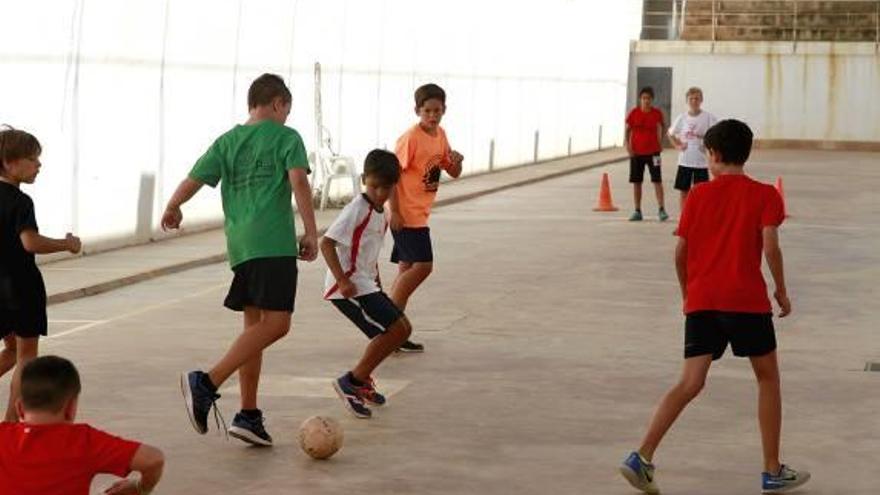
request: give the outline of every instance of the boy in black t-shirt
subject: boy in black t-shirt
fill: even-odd
[[[38,355],[38,337],[47,335],[46,296],[44,282],[35,261],[35,254],[46,254],[64,251],[78,253],[82,247],[79,238],[69,233],[62,239],[52,239],[40,235],[35,217],[33,200],[19,189],[20,183],[33,184],[41,166],[39,159],[41,148],[39,141],[32,135],[24,131],[4,127],[0,132],[0,336],[4,341],[5,347],[0,353],[0,377],[15,366],[5,421],[18,421],[15,404],[20,395],[20,378],[22,367]]]

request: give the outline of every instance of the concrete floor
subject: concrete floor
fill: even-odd
[[[349,417],[333,394],[328,381],[352,365],[364,345],[364,337],[320,298],[323,264],[302,265],[294,331],[265,356],[262,405],[277,443],[273,449],[250,449],[213,431],[202,437],[191,431],[175,384],[180,371],[212,364],[240,328],[238,316],[220,307],[231,274],[225,265],[208,266],[49,308],[53,336],[43,343],[43,352],[68,356],[78,364],[84,380],[80,418],[104,429],[159,445],[168,455],[167,473],[157,493],[450,494],[634,494],[617,472],[617,463],[638,443],[657,399],[675,380],[681,363],[682,317],[672,261],[674,223],[627,223],[630,196],[623,163],[439,209],[432,221],[437,260],[435,273],[414,299],[409,313],[427,354],[391,358],[376,375],[393,393],[389,405],[368,422]],[[877,154],[757,152],[749,170],[766,182],[783,175],[791,216],[781,234],[795,314],[777,322],[785,402],[783,461],[812,471],[814,478],[803,494],[875,494],[880,442],[880,374],[861,371],[868,360],[880,360],[877,280],[880,275],[880,172]],[[657,454],[658,481],[666,494],[736,495],[759,492],[760,447],[755,416],[755,388],[747,361],[728,357],[714,365],[705,393],[686,411]],[[309,460],[295,445],[295,431],[302,420],[317,413],[341,419],[347,438],[341,453],[326,463]],[[592,213],[602,171],[610,171],[619,213]],[[227,420],[232,418],[239,399],[232,383],[225,388],[220,403]],[[94,484],[95,493],[110,482],[103,477]],[[646,213],[654,211],[652,198],[646,195]],[[672,183],[672,167],[666,167],[666,184]],[[670,189],[670,212],[678,214]],[[382,266],[389,281],[392,267]]]

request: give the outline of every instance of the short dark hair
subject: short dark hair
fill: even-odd
[[[709,129],[704,136],[704,144],[707,150],[712,150],[720,155],[720,162],[728,164],[741,165],[745,164],[749,157],[753,140],[753,133],[746,123],[737,120],[730,119],[720,121]]]
[[[21,377],[21,396],[24,409],[34,411],[58,412],[64,407],[67,401],[79,395],[81,388],[81,384],[79,374],[72,362],[62,357],[49,355],[36,358],[29,362],[23,369]]]
[[[434,99],[440,100],[445,107],[446,101],[446,93],[438,84],[430,83],[421,86],[417,88],[414,94],[415,102],[417,108],[421,108],[427,100]]]
[[[395,154],[386,150],[378,149],[374,149],[368,153],[365,159],[363,173],[365,177],[375,177],[382,181],[385,185],[392,185],[398,183],[400,176],[400,166],[399,161]]]
[[[640,90],[639,95],[638,94],[639,98],[644,94],[648,94],[653,100],[655,97],[655,93],[653,87],[649,86],[645,86]]]
[[[285,104],[291,102],[292,98],[291,93],[284,81],[280,76],[273,74],[265,73],[253,81],[248,92],[248,108],[252,109],[257,107],[271,104],[275,98],[282,98]]]
[[[2,174],[2,163],[25,158],[34,158],[40,155],[41,151],[41,146],[37,138],[26,131],[15,129],[9,126],[3,126],[0,130],[0,174]]]

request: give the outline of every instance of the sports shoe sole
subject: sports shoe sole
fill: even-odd
[[[762,494],[768,494],[785,493],[799,488],[810,480],[810,474],[804,474],[796,483],[781,488],[775,489],[766,489],[762,490]]]
[[[395,352],[407,354],[414,354],[425,353],[424,348],[418,349],[398,348]]]
[[[637,473],[627,466],[623,465],[625,466],[620,466],[619,471],[623,476],[634,488],[650,495],[659,495],[660,491],[656,488],[646,488],[641,486],[641,482],[640,478]]]
[[[268,447],[273,445],[272,442],[261,438],[246,428],[241,428],[236,426],[232,426],[227,430],[230,436],[255,446],[264,447]]]
[[[359,413],[352,408],[347,398],[345,393],[339,386],[337,380],[333,380],[332,383],[334,389],[339,397],[342,401],[345,407],[351,414],[360,419],[370,419],[372,415],[366,415]]]
[[[207,433],[207,428],[203,429],[200,428],[195,419],[193,413],[193,401],[189,384],[187,372],[180,375],[180,387],[184,402],[186,412],[191,424],[197,433],[202,434]]]

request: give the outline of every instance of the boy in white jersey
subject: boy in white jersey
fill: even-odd
[[[379,283],[378,260],[388,225],[383,207],[400,178],[400,166],[396,155],[384,150],[375,149],[368,154],[365,160],[362,180],[365,187],[364,193],[355,197],[343,210],[326,232],[320,243],[321,252],[328,266],[324,296],[358,327],[371,338],[358,364],[333,382],[334,387],[347,409],[358,418],[371,418],[372,412],[366,405],[383,405],[386,398],[376,391],[371,374],[384,360],[409,338],[412,328],[405,315],[382,290]]]
[[[717,122],[717,118],[710,113],[701,110],[704,95],[699,87],[691,87],[686,94],[688,111],[678,116],[673,123],[668,132],[670,139],[680,152],[675,183],[675,188],[681,192],[681,209],[684,210],[684,203],[693,184],[709,181],[708,167],[703,142],[703,138],[709,128]]]

